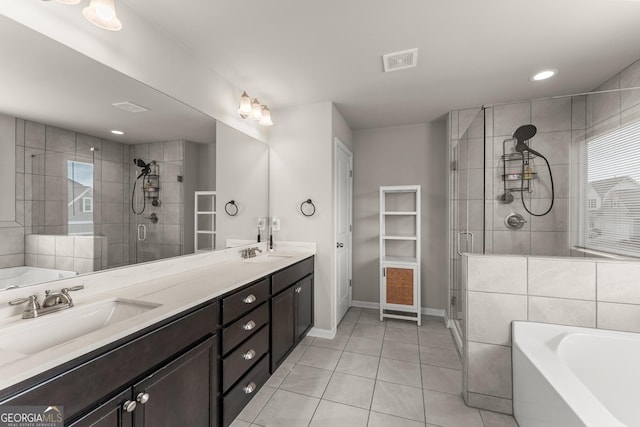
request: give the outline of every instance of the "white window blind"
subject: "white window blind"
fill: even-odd
[[[629,256],[640,257],[640,121],[586,141],[586,166],[583,208],[584,219],[582,242],[586,249]]]

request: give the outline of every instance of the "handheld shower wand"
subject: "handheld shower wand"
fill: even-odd
[[[553,177],[549,162],[545,156],[539,152],[531,148],[526,142],[530,140],[537,132],[537,127],[531,124],[519,126],[513,133],[512,136],[516,141],[515,150],[522,155],[521,187],[524,187],[525,171],[525,160],[524,153],[528,152],[543,159],[547,166],[549,172],[551,189],[551,200],[549,208],[544,213],[538,214],[529,210],[525,204],[523,191],[520,191],[522,203],[524,208],[530,215],[537,216],[543,216],[549,213],[553,206],[555,198],[555,193]]]

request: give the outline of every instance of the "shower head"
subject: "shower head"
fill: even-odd
[[[151,163],[146,163],[141,159],[133,159],[134,165],[135,163],[138,167],[142,168],[141,172],[138,176],[137,179],[147,175],[151,172]]]
[[[149,167],[149,164],[145,163],[142,159],[133,159],[134,165],[135,163],[138,167],[145,168]]]
[[[531,124],[523,125],[519,127],[514,131],[512,135],[516,142],[515,150],[520,153],[527,151],[533,154],[538,156],[543,157],[540,153],[534,150],[527,145],[526,141],[530,140],[537,132],[537,127]]]

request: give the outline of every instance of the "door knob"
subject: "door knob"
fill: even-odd
[[[149,401],[150,397],[149,393],[145,392],[140,392],[137,396],[136,400],[140,403],[143,404],[147,403]]]
[[[123,405],[122,407],[124,411],[129,413],[134,411],[137,405],[137,404],[135,401],[127,400]]]

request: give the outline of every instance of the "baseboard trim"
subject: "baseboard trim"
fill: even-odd
[[[331,339],[335,338],[336,332],[336,330],[319,329],[314,327],[309,331],[307,335],[313,337],[315,337],[327,339]]]
[[[379,303],[363,301],[352,300],[352,305],[353,307],[373,309],[379,309],[380,307]],[[421,308],[421,314],[445,318],[445,310],[441,309],[427,308]]]

